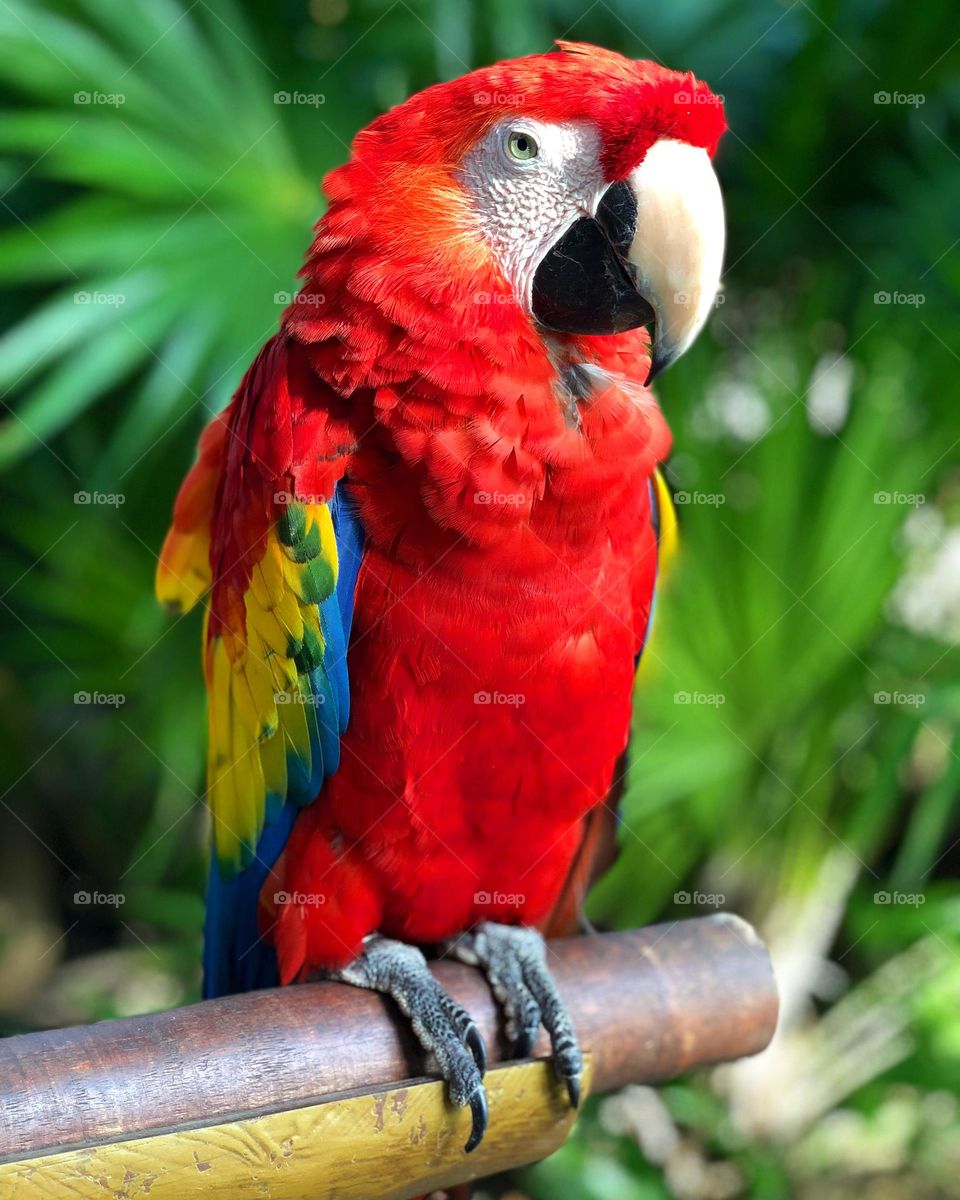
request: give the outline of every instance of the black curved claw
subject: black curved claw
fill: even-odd
[[[487,1053],[484,1039],[475,1025],[471,1022],[464,1035],[464,1043],[472,1055],[481,1075],[485,1075],[487,1068]]]
[[[472,1115],[472,1128],[471,1133],[464,1147],[465,1152],[469,1154],[479,1145],[486,1131],[488,1123],[488,1107],[486,1095],[484,1089],[480,1086],[470,1097],[468,1102]]]
[[[471,1134],[464,1149],[469,1154],[482,1140],[488,1124],[488,1109],[482,1079],[487,1063],[487,1055],[482,1036],[467,1012],[446,993],[430,972],[420,949],[390,939],[377,937],[368,940],[361,955],[336,975],[342,981],[382,992],[391,996],[404,1014],[412,1020],[414,1032],[424,1050],[434,1055],[439,1072],[446,1082],[450,1101],[458,1107],[470,1106],[473,1120]]]
[[[538,1027],[521,1030],[514,1044],[514,1054],[516,1058],[524,1059],[530,1057],[538,1031]]]
[[[507,1019],[507,1031],[513,1042],[514,1057],[530,1058],[540,1026],[544,1027],[549,1035],[557,1077],[565,1085],[571,1105],[575,1111],[580,1105],[583,1061],[572,1022],[546,963],[547,948],[541,935],[535,929],[482,922],[468,934],[458,939],[451,949],[454,955],[483,968],[496,995],[503,1005]]]

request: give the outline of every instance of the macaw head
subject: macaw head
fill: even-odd
[[[457,276],[515,302],[537,329],[557,336],[617,334],[644,325],[651,326],[650,379],[686,351],[705,321],[718,289],[724,245],[723,205],[711,158],[725,127],[722,100],[694,77],[588,45],[561,42],[553,52],[500,63],[425,90],[376,120],[355,139],[352,162],[327,177],[333,219],[313,250],[335,251],[347,235],[362,233],[376,254],[400,264],[407,278]],[[337,203],[350,200],[346,213],[336,218]],[[362,193],[365,216],[357,216],[357,196]]]

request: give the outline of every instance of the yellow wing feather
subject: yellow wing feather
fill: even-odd
[[[249,863],[270,806],[286,799],[291,782],[291,764],[295,759],[300,786],[312,787],[321,756],[316,705],[325,699],[312,694],[311,674],[321,666],[325,647],[318,607],[334,590],[338,571],[335,531],[327,504],[289,504],[268,534],[260,560],[253,566],[243,599],[244,629],[208,639],[206,656],[208,689],[208,796],[214,815],[214,842],[221,865],[231,871]]]

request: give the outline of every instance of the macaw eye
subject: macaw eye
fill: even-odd
[[[507,145],[508,153],[512,157],[523,162],[537,157],[539,150],[539,146],[536,140],[531,134],[520,131],[514,131],[509,134]]]

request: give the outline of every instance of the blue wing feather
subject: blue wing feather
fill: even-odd
[[[254,858],[248,866],[229,877],[224,875],[215,855],[211,855],[206,896],[203,967],[203,998],[275,986],[279,981],[274,947],[259,936],[258,913],[260,891],[290,836],[299,806],[294,798],[310,803],[339,765],[340,739],[349,718],[350,697],[346,655],[352,625],[356,582],[363,555],[363,529],[341,483],[330,504],[339,561],[337,589],[318,606],[324,643],[323,662],[309,675],[309,685],[316,703],[309,705],[313,762],[309,780],[296,756],[288,755],[289,797],[268,796],[266,823],[258,841]]]

